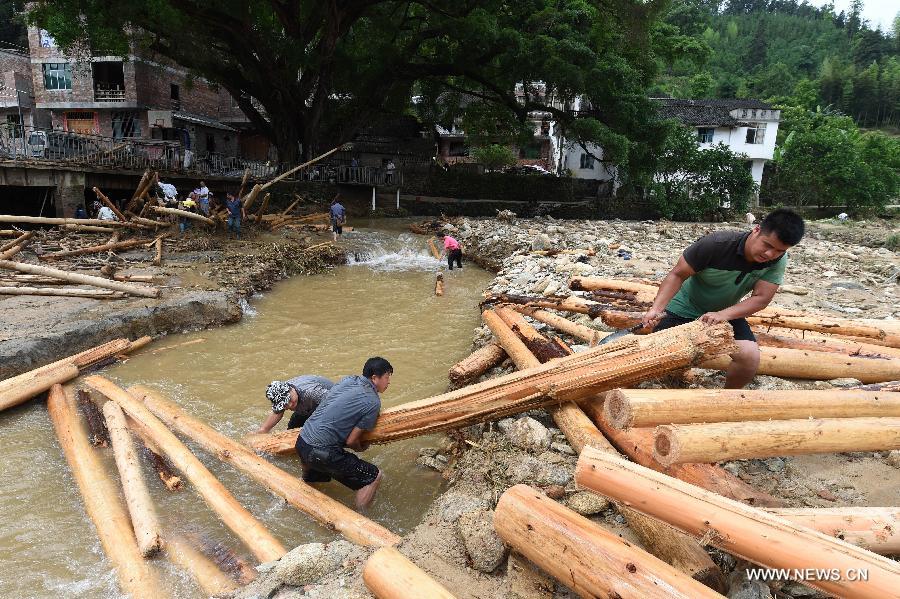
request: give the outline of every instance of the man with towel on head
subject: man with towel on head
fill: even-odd
[[[271,381],[266,390],[266,397],[272,402],[272,412],[256,433],[267,433],[280,422],[286,409],[294,411],[288,423],[288,429],[301,427],[315,410],[335,383],[327,378],[313,375],[303,375],[284,381]]]

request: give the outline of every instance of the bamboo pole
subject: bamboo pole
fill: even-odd
[[[598,342],[610,333],[602,332],[583,325],[578,324],[568,319],[544,310],[528,306],[516,305],[512,305],[511,308],[536,320],[550,326],[559,331],[589,343],[591,347],[596,346]]]
[[[138,225],[116,221],[109,221],[98,219],[84,219],[28,216],[14,215],[0,215],[0,222],[11,223],[20,223],[44,225],[65,225],[69,224],[78,225],[94,225],[112,227],[123,227],[140,228]]]
[[[678,424],[783,420],[810,418],[890,417],[900,417],[900,397],[888,393],[848,390],[826,390],[822,391],[792,390],[788,391],[719,389],[617,389],[605,394],[604,417],[614,428],[648,427],[666,424]]]
[[[134,533],[141,554],[145,557],[149,557],[157,553],[161,548],[161,537],[158,519],[138,462],[131,436],[126,427],[125,416],[121,409],[114,401],[104,403],[103,412],[112,443],[113,451]]]
[[[364,582],[369,591],[378,599],[456,599],[453,594],[393,547],[382,547],[373,553],[367,560],[362,573]]]
[[[330,529],[337,530],[351,541],[368,546],[395,545],[401,539],[381,526],[308,485],[298,478],[274,466],[237,442],[230,439],[186,413],[173,403],[163,398],[156,392],[143,386],[137,386],[128,390],[136,397],[140,397],[147,408],[168,425],[195,441],[216,457],[238,469]]]
[[[0,254],[18,245],[24,244],[28,240],[34,235],[34,231],[26,231],[21,235],[9,242],[0,246]]]
[[[648,546],[652,554],[689,576],[718,591],[725,591],[721,572],[701,546],[692,538],[669,526],[658,522],[621,504],[615,505],[628,524]],[[507,310],[497,314],[487,311],[482,314],[489,327],[519,369],[531,367],[553,358],[547,356],[540,358],[534,355],[526,345],[525,338],[536,344],[547,343],[546,339],[526,323],[520,314]],[[551,407],[549,411],[556,424],[564,434],[575,452],[580,453],[586,445],[619,455],[616,450],[584,413],[576,403],[570,402]]]
[[[48,267],[19,262],[15,262],[4,259],[0,261],[0,268],[27,273],[47,276],[74,283],[84,284],[143,297],[156,298],[159,294],[159,289],[112,281],[106,278],[69,272]]]
[[[695,599],[722,596],[664,562],[634,546],[599,525],[553,501],[540,492],[525,485],[515,485],[502,494],[494,514],[494,528],[506,543],[582,597],[588,598],[611,597],[624,597],[669,599],[675,597]]]
[[[127,219],[109,198],[105,195],[102,192],[99,188],[93,186],[92,190],[101,201],[103,203],[112,210],[120,222],[125,222]]]
[[[900,449],[900,417],[861,417],[856,418],[799,419],[757,422],[725,422],[709,424],[665,425],[657,427],[654,434],[654,458],[664,466],[679,463],[711,463],[736,459],[764,458],[779,456],[857,451],[875,451]]]
[[[596,348],[430,398],[407,403],[382,411],[373,430],[363,436],[364,442],[383,443],[462,427],[546,406],[589,398],[601,391],[632,384],[670,372],[680,370],[710,354],[734,351],[732,328],[726,323],[708,326],[698,321],[642,337],[630,336]],[[299,432],[296,428],[281,433],[246,436],[243,442],[257,451],[291,453]]]
[[[155,599],[165,595],[155,576],[143,559],[135,541],[127,515],[119,500],[119,496],[90,445],[79,422],[73,403],[60,385],[55,385],[51,391],[48,401],[48,411],[61,447],[84,500],[85,510],[93,522],[105,552],[114,565],[120,588],[134,599]]]
[[[40,288],[21,286],[13,287],[0,287],[0,295],[16,295],[49,296],[76,297],[99,299],[119,299],[127,296],[123,293],[106,290],[95,290],[49,288]]]
[[[174,208],[170,208],[155,206],[151,206],[151,209],[158,213],[172,215],[191,219],[210,225],[215,225],[215,221],[202,215],[184,210]]]
[[[220,570],[218,566],[201,551],[195,548],[190,542],[180,535],[168,535],[165,548],[167,557],[178,566],[191,574],[205,595],[211,597],[216,597],[236,591],[240,587],[236,582]]]
[[[791,508],[771,509],[767,511],[802,526],[810,528],[881,555],[900,555],[900,507],[837,507],[835,508]]]
[[[720,549],[767,567],[803,570],[811,568],[829,572],[836,570],[843,576],[840,580],[811,576],[804,582],[824,592],[844,597],[881,599],[895,595],[900,581],[900,564],[763,511],[725,498],[617,457],[588,448],[581,453],[576,470],[576,482],[586,488],[626,503],[643,512],[707,541]],[[853,573],[867,572],[866,580],[854,579]]]
[[[435,289],[434,294],[439,297],[444,295],[444,281],[442,273],[438,273],[436,276]]]
[[[285,554],[286,550],[250,512],[245,509],[221,483],[190,451],[184,444],[139,401],[117,386],[103,377],[93,375],[85,378],[84,382],[118,404],[133,418],[141,424],[157,445],[176,466],[191,482],[198,493],[220,518],[244,543],[261,562],[273,561]]]
[[[847,356],[840,354],[802,350],[762,347],[760,351],[760,361],[757,374],[788,378],[794,378],[814,380],[828,380],[847,377],[857,379],[864,383],[875,383],[900,379],[900,359],[876,359]],[[710,368],[726,371],[732,359],[728,356],[719,356],[701,364],[701,368]]]
[[[146,244],[146,240],[137,239],[133,240],[114,242],[93,246],[41,255],[39,258],[43,261],[51,261],[76,256],[87,254],[126,249]]]
[[[507,355],[505,351],[497,344],[492,342],[485,345],[472,353],[449,369],[448,377],[451,382],[458,385],[482,375],[489,369],[499,365],[503,362]]]
[[[57,365],[53,368],[34,370],[0,382],[0,412],[20,404],[49,389],[54,385],[66,382],[77,377],[80,369],[70,363]]]

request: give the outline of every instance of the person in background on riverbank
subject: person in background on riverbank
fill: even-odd
[[[346,210],[339,200],[340,196],[336,195],[332,201],[330,207],[329,214],[331,222],[334,241],[337,241],[339,235],[342,235],[342,228],[346,221]]]
[[[456,263],[458,268],[462,269],[462,248],[460,243],[454,238],[444,232],[441,232],[437,234],[442,239],[444,246],[443,254],[445,254],[448,264],[448,268],[451,272],[453,269],[453,264]]]
[[[118,220],[115,214],[112,209],[108,206],[103,205],[99,209],[97,213],[97,217],[99,220],[110,221],[114,221]]]
[[[228,212],[227,227],[230,236],[233,232],[237,238],[241,238],[241,220],[245,217],[245,213],[242,200],[229,192],[226,197],[226,208]]]
[[[266,397],[272,404],[272,412],[258,429],[256,433],[268,433],[280,422],[286,409],[294,412],[288,422],[287,429],[301,428],[334,385],[333,381],[323,377],[312,375],[302,375],[285,381],[271,381],[266,390]]]
[[[749,232],[730,230],[713,232],[701,238],[686,249],[675,266],[661,283],[652,307],[641,317],[645,327],[656,323],[655,332],[696,320],[712,324],[727,322],[731,324],[739,350],[734,355],[726,373],[726,388],[742,388],[755,377],[760,359],[758,344],[746,318],[766,308],[782,283],[788,259],[785,251],[800,242],[805,231],[805,223],[799,215],[787,209],[776,209]],[[742,299],[749,292],[749,297]]]
[[[331,389],[303,426],[296,444],[296,450],[300,457],[303,470],[303,480],[308,483],[327,482],[333,478],[356,492],[356,504],[359,509],[365,509],[371,505],[383,475],[377,466],[361,459],[355,453],[347,452],[345,447],[361,453],[370,445],[362,440],[364,432],[372,430],[380,413],[381,403],[379,395],[388,388],[393,371],[391,364],[384,358],[372,357],[365,362],[361,376],[348,376]]]

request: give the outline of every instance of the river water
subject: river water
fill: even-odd
[[[442,265],[430,255],[424,238],[403,232],[400,224],[381,221],[348,234],[346,242],[354,246],[351,263],[319,276],[293,278],[252,299],[240,323],[218,329],[172,335],[158,340],[127,361],[101,373],[122,385],[144,384],[153,387],[197,417],[234,439],[255,430],[271,410],[263,392],[270,381],[313,372],[334,379],[360,372],[365,359],[376,354],[387,358],[395,368],[390,387],[382,397],[384,408],[445,392],[448,368],[470,351],[473,329],[481,323],[477,304],[492,275],[468,263],[464,269],[445,273],[445,296],[433,296],[435,274]],[[0,597],[119,597],[115,576],[101,547],[59,447],[43,403],[33,402],[0,414]],[[416,525],[431,502],[443,489],[440,475],[415,464],[419,449],[436,441],[425,437],[370,448],[363,457],[380,466],[386,476],[368,516],[401,536]],[[338,537],[251,480],[188,442],[189,446],[234,495],[288,548],[307,542],[331,540]],[[164,531],[200,534],[226,545],[252,563],[251,555],[186,483],[181,492],[167,492],[149,468],[144,468]],[[167,591],[178,598],[203,596],[188,577],[159,556],[153,561]],[[317,486],[352,507],[352,492],[336,483]],[[275,458],[274,462],[289,472],[300,472],[296,457]],[[110,449],[99,449],[110,474],[117,478]],[[157,353],[158,348],[198,339],[205,341]],[[287,414],[275,430],[286,427]]]

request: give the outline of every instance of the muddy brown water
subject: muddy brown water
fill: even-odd
[[[285,280],[251,301],[241,322],[229,327],[167,336],[125,362],[102,373],[124,386],[140,383],[151,386],[221,432],[236,438],[254,430],[271,410],[263,389],[272,380],[311,372],[336,379],[359,372],[367,356],[382,355],[396,368],[390,387],[382,397],[384,408],[445,392],[448,367],[470,351],[473,329],[480,324],[478,301],[492,274],[470,265],[446,274],[445,297],[433,296],[434,277],[441,264],[430,256],[424,238],[400,232],[397,225],[376,224],[379,229],[362,229],[347,238],[360,262],[337,268],[329,274]],[[120,597],[112,566],[104,554],[58,444],[43,403],[33,402],[0,415],[0,597]],[[384,469],[386,478],[368,516],[401,536],[415,526],[442,488],[441,475],[414,464],[420,448],[436,443],[434,438],[425,437],[371,448],[364,456]],[[311,541],[327,542],[338,537],[256,483],[188,442],[189,446],[234,495],[288,548]],[[249,553],[187,484],[180,493],[167,492],[145,465],[145,472],[164,530],[202,534],[227,545],[252,563]],[[177,597],[202,597],[190,578],[159,557],[152,562],[168,592]],[[335,482],[317,486],[346,505],[352,505],[352,493]],[[273,459],[279,466],[293,473],[300,470],[295,457]],[[109,473],[117,478],[110,449],[100,450]],[[157,353],[158,348],[202,338],[206,341]],[[286,416],[275,430],[286,427]]]

